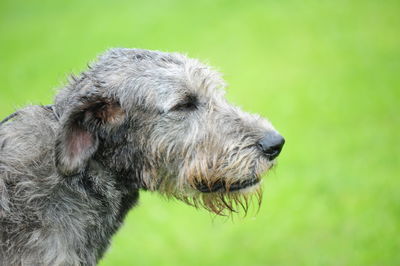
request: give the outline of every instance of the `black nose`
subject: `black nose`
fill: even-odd
[[[261,139],[257,142],[257,146],[264,154],[269,160],[272,160],[277,157],[280,153],[285,142],[285,140],[282,136],[277,133],[271,133],[267,134]]]

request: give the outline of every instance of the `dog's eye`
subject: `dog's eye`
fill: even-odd
[[[187,100],[177,104],[170,109],[170,111],[192,111],[196,109],[197,109],[197,99],[194,97],[188,97],[188,99]]]
[[[171,108],[171,111],[191,111],[197,109],[197,105],[193,102],[187,102],[183,103],[180,103]]]

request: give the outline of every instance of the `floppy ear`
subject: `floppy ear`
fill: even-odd
[[[99,145],[99,140],[98,133],[103,130],[104,131],[108,130],[114,126],[122,123],[125,117],[125,113],[117,102],[102,98],[92,98],[82,97],[79,101],[75,102],[72,107],[64,114],[60,122],[61,124],[56,142],[55,151],[55,163],[59,172],[64,175],[72,175],[84,171],[90,158],[96,153]]]

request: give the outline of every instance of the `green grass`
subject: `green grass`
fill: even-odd
[[[229,84],[227,97],[246,110],[259,113],[269,118],[286,138],[287,142],[276,169],[264,179],[264,201],[258,216],[232,220],[214,217],[204,211],[194,209],[179,202],[167,201],[154,194],[142,193],[140,206],[130,213],[124,226],[114,238],[113,243],[100,265],[250,265],[400,265],[400,106],[400,2],[387,0],[377,1],[328,1],[324,0],[240,1],[215,0],[201,1],[168,0],[154,1],[44,1],[0,0],[0,116],[4,117],[16,108],[28,103],[50,103],[56,87],[62,86],[67,74],[84,69],[87,62],[109,47],[122,46],[185,52],[218,67]]]

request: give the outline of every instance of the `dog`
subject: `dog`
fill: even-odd
[[[219,215],[226,215],[244,207],[246,212],[248,199],[254,195],[261,198],[261,176],[273,166],[284,145],[285,140],[266,119],[244,112],[239,108],[228,103],[224,97],[225,83],[218,72],[194,59],[189,58],[181,54],[135,49],[118,48],[109,50],[79,76],[71,78],[68,84],[58,92],[52,105],[46,106],[29,106],[18,111],[1,122],[0,127],[0,265],[95,265],[103,255],[113,234],[118,230],[127,212],[137,203],[140,190],[156,191],[168,197],[174,197],[197,207],[202,207]]]

